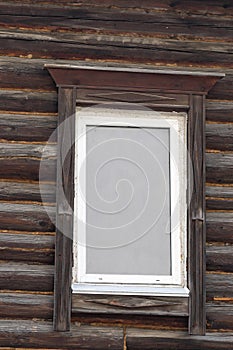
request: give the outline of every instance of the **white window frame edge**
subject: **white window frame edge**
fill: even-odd
[[[187,278],[186,263],[187,253],[186,214],[186,190],[187,186],[186,171],[186,156],[184,146],[186,143],[187,114],[179,112],[157,112],[150,110],[136,110],[96,108],[82,108],[78,107],[76,115],[75,169],[74,230],[74,242],[73,246],[74,256],[73,278],[72,289],[75,293],[134,295],[185,296],[189,296],[189,291],[187,287]],[[170,150],[170,167],[171,213],[175,208],[175,217],[174,222],[178,218],[179,224],[171,235],[172,276],[126,275],[86,274],[85,224],[86,218],[85,195],[85,181],[86,177],[83,173],[83,178],[84,182],[80,185],[78,180],[81,166],[85,164],[86,148],[86,126],[93,125],[119,126],[168,128],[170,124]],[[179,186],[177,186],[177,179],[181,179],[180,185],[183,188],[181,201],[176,200],[179,193]],[[174,225],[171,218],[171,228]],[[161,284],[155,282],[155,280],[161,281]],[[78,243],[80,240],[82,244]]]

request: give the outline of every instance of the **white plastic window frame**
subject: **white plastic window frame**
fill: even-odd
[[[72,289],[74,293],[101,294],[169,296],[181,296],[188,297],[186,262],[187,254],[186,195],[187,181],[186,136],[187,116],[185,113],[148,111],[100,108],[87,110],[88,109],[79,107],[76,111],[75,164],[75,181],[73,248],[74,263],[73,268],[73,278]],[[86,160],[86,130],[87,126],[98,126],[98,125],[126,127],[153,128],[169,128],[170,134],[170,185],[171,211],[173,214],[171,217],[171,256],[172,272],[170,276],[132,275],[128,275],[86,274],[86,234],[85,230],[86,216],[85,190],[86,186],[85,181],[85,174],[82,173],[82,184],[79,177],[82,166],[82,171],[86,172],[85,158]]]

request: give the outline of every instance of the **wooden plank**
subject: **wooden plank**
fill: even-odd
[[[40,205],[24,204],[18,204],[6,203],[2,202],[0,205],[0,224],[1,230],[12,230],[27,231],[31,232],[35,231],[46,232],[54,232],[55,228],[54,226],[55,218],[55,208],[50,206],[45,207]]]
[[[233,122],[233,103],[232,101],[226,102],[216,101],[212,101],[208,100],[206,104],[206,117],[207,121],[211,121],[220,123],[223,122]]]
[[[55,332],[53,331],[51,322],[28,321],[2,320],[0,322],[0,340],[1,346],[13,347],[17,348],[21,347],[26,348],[29,346],[35,348],[58,349],[67,349],[106,350],[110,349],[115,350],[121,349],[123,345],[123,332],[121,328],[105,327],[78,325],[73,325],[70,332]]]
[[[30,201],[34,202],[55,203],[56,201],[55,184],[51,183],[47,184],[47,183],[40,182],[36,183],[20,182],[4,181],[0,182],[0,201]]]
[[[233,327],[233,305],[231,304],[223,304],[225,303],[218,304],[212,303],[208,303],[207,306],[207,328],[210,330],[218,331],[217,330],[221,329],[225,331],[232,331]]]
[[[17,112],[35,112],[40,113],[44,112],[49,113],[57,113],[57,96],[55,93],[47,92],[33,92],[29,91],[11,90],[0,90],[0,102],[1,110],[8,111],[8,112],[12,111]]]
[[[59,87],[58,124],[59,124],[58,135],[58,149],[57,172],[57,200],[56,223],[56,239],[55,262],[55,281],[54,318],[54,329],[58,331],[67,331],[70,329],[71,309],[71,286],[72,272],[73,220],[74,181],[74,152],[75,128],[76,89],[72,88],[65,88]]]
[[[112,314],[129,315],[143,315],[184,316],[188,316],[188,298],[160,297],[146,297],[124,296],[100,295],[87,295],[73,294],[72,299],[72,314],[85,313],[96,313],[108,315]]]
[[[161,331],[146,330],[132,329],[127,329],[126,334],[126,341],[127,349],[131,350],[142,349],[142,343],[143,345],[143,349],[156,349],[160,350],[173,349],[192,350],[201,349],[205,350],[222,349],[233,349],[233,338],[232,334],[228,335],[227,334],[217,333],[207,334],[205,337],[201,336],[190,336],[183,332]]]
[[[53,296],[47,295],[39,295],[15,293],[0,293],[0,314],[2,318],[11,318],[15,319],[24,318],[36,318],[51,319],[53,312]]]
[[[212,153],[207,153],[206,156],[206,181],[210,183],[225,184],[232,184],[233,182],[233,154],[231,153],[218,153],[214,152]]]
[[[207,300],[211,300],[214,298],[232,298],[233,278],[233,274],[231,273],[216,273],[209,272],[206,276],[207,299]]]
[[[53,290],[53,285],[54,267],[49,265],[41,265],[29,264],[13,263],[9,262],[5,263],[2,262],[0,266],[0,289],[5,290],[14,290],[37,291],[44,291],[48,292]]]
[[[9,141],[46,142],[49,140],[55,142],[56,140],[56,135],[55,131],[57,126],[57,116],[30,115],[4,114],[0,114],[0,139],[8,140]],[[53,134],[53,137],[50,136]]]
[[[222,79],[217,82],[213,88],[209,91],[208,95],[208,99],[225,100],[232,100],[233,92],[233,77],[232,73],[229,73]]]
[[[233,272],[233,246],[229,245],[231,246],[207,246],[206,251],[207,255],[206,259],[207,265],[207,270],[210,271],[216,271]]]
[[[225,212],[208,212],[207,215],[207,223],[206,227],[207,231],[207,242],[216,242],[233,243],[233,237],[232,233],[233,229],[233,219],[232,214],[230,211],[229,213]]]
[[[188,121],[188,148],[192,163],[193,169],[189,168],[188,181],[189,184],[193,183],[193,189],[191,185],[188,190],[188,199],[190,203],[188,210],[188,285],[190,290],[189,319],[189,333],[192,334],[204,335],[205,333],[205,278],[205,270],[206,266],[205,259],[205,252],[204,250],[206,238],[205,225],[205,196],[204,192],[205,174],[205,139],[204,135],[205,129],[204,102],[203,96],[193,95],[190,102],[191,106]]]
[[[219,124],[212,124],[212,123],[206,125],[206,145],[207,149],[213,150],[228,151],[233,151],[233,123],[226,124],[226,123],[222,124],[218,123]]]
[[[0,246],[1,260],[17,261],[34,262],[49,264],[54,264],[54,236],[48,236],[28,234],[8,234],[0,233]]]

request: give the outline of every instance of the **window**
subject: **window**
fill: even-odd
[[[149,110],[132,110],[112,107],[106,108],[83,108],[77,110],[76,119],[75,184],[74,221],[74,252],[73,291],[84,293],[104,293],[154,295],[171,295],[188,296],[186,277],[186,177],[187,177],[185,152],[186,138],[186,113],[166,113]]]
[[[205,193],[204,189],[205,179],[205,95],[222,75],[217,73],[180,71],[116,67],[51,65],[46,66],[58,87],[58,126],[57,191],[54,307],[54,329],[58,331],[66,331],[70,329],[72,311],[115,313],[114,307],[116,299],[125,314],[137,315],[142,301],[146,308],[142,314],[189,317],[189,334],[205,335]],[[134,231],[144,232],[143,220],[131,230],[113,230],[118,219],[120,224],[141,209],[140,204],[146,202],[146,192],[141,190],[143,171],[133,171],[133,165],[121,159],[117,160],[106,175],[97,171],[99,193],[117,210],[113,205],[124,204],[133,210],[126,216],[119,214],[107,215],[102,219],[106,209],[96,200],[91,176],[99,162],[107,165],[108,155],[125,158],[128,153],[134,155],[148,166],[148,176],[151,182],[148,204],[149,212],[145,215],[144,222],[150,222],[153,209],[158,211],[159,201],[163,201],[164,209],[160,219],[165,219],[165,224],[155,225],[148,234],[135,241]],[[99,112],[91,110],[88,116],[83,106],[93,107],[97,103],[124,102],[136,104],[137,108],[126,110],[103,110]],[[141,145],[146,144],[152,138],[157,140],[147,145],[148,153],[163,155],[160,164],[160,171],[154,171],[147,154],[138,149],[135,141],[141,138]],[[100,143],[126,137],[135,148],[120,141],[110,147],[105,147],[103,153],[96,156],[93,151]],[[121,231],[125,234],[123,238],[129,240],[133,234],[133,244],[120,244],[118,248],[102,247],[100,239],[109,241],[110,245],[121,238]],[[90,228],[93,221],[104,223],[107,230],[100,229],[96,235],[96,228]],[[84,134],[76,143],[76,155],[73,146],[75,142],[75,125],[78,118],[77,131]],[[112,184],[109,180],[116,182],[118,177],[127,181],[119,181],[117,188],[119,199],[112,191]],[[87,295],[91,293],[105,293],[103,303],[107,305],[106,309],[101,310],[101,296]],[[138,111],[142,106],[158,112],[156,116],[149,113]],[[86,203],[91,200],[97,205],[94,212]],[[187,158],[185,153],[186,145],[191,162],[184,163]],[[155,232],[163,232],[164,228],[168,235],[160,237]],[[108,293],[127,294],[119,296],[107,297]],[[134,182],[135,194],[129,181],[130,175]],[[130,264],[132,260],[127,257],[135,254],[135,264]],[[187,211],[187,221],[185,205],[186,197],[189,204]],[[131,208],[131,196],[135,201],[135,208]],[[132,296],[137,291],[141,298]],[[159,242],[161,252],[155,249]],[[72,267],[74,279],[72,294]],[[187,249],[187,272],[185,259]],[[177,193],[180,199],[176,204]],[[73,234],[76,242],[73,246]],[[111,229],[111,234],[105,234]],[[137,249],[132,248],[137,243]],[[158,258],[162,252],[162,259]],[[162,184],[156,187],[157,182]],[[77,105],[79,109],[76,116]],[[98,260],[98,264],[92,263]]]

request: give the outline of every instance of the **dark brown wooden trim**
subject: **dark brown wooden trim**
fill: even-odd
[[[205,127],[204,100],[202,96],[196,95],[190,96],[190,110],[188,118],[188,149],[192,165],[189,168],[189,176],[188,180],[189,184],[193,184],[193,186],[189,186],[189,192],[188,199],[190,202],[188,213],[188,283],[191,295],[190,296],[190,306],[189,329],[190,334],[197,334],[201,335],[205,334],[205,292],[205,271],[206,267],[205,258],[205,196],[204,192],[205,174],[205,135],[204,137]]]
[[[49,71],[57,85],[58,86],[78,86],[81,88],[93,88],[98,89],[107,88],[115,88],[119,90],[137,91],[141,91],[145,92],[154,90],[166,92],[176,92],[185,93],[189,92],[201,94],[206,94],[219,78],[224,76],[224,74],[203,73],[203,74],[188,72],[162,70],[131,69],[107,68],[87,68],[75,66],[46,65]]]
[[[76,93],[75,88],[65,88],[59,87],[58,120],[58,147],[57,170],[57,190],[56,194],[57,198],[56,235],[55,264],[55,289],[54,312],[54,329],[58,331],[67,331],[70,329],[71,307],[71,289],[72,267],[72,245],[73,223],[73,210],[72,205],[74,194],[74,182],[73,178],[74,174],[74,152],[72,147],[74,143],[75,132],[74,125],[74,119],[76,104]]]

